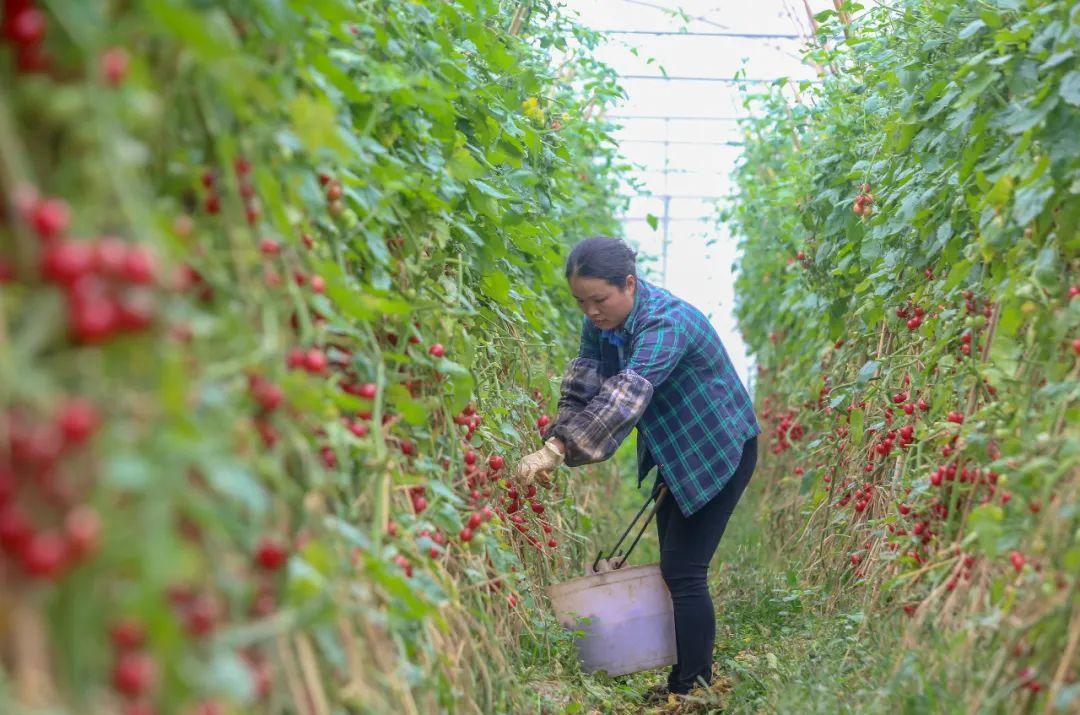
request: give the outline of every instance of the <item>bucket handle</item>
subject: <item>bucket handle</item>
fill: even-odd
[[[667,485],[661,482],[651,494],[610,552],[607,558],[609,560],[615,557],[619,557],[617,565],[613,565],[614,570],[620,568],[627,560],[639,541],[648,525],[657,512],[668,492]],[[636,536],[625,554],[617,551],[654,498],[653,509],[646,518]],[[596,573],[600,562],[603,556],[603,548],[598,553],[592,567],[592,572]]]

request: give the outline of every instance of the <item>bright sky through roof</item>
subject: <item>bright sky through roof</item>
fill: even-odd
[[[679,79],[688,77],[730,80],[745,63],[748,79],[814,78],[816,73],[799,59],[809,23],[803,0],[760,0],[748,3],[725,0],[685,0],[679,3],[641,0],[567,0],[565,6],[578,13],[585,26],[600,30],[630,31],[612,35],[597,55],[618,72],[629,99],[609,113],[624,125],[615,135],[623,155],[639,168],[632,174],[652,196],[627,189],[633,197],[624,221],[626,237],[657,261],[651,262],[652,279],[660,283],[664,223],[653,230],[644,218],[650,214],[662,219],[667,205],[668,249],[665,287],[704,311],[717,329],[742,379],[747,382],[752,367],[734,317],[733,264],[736,258],[736,239],[714,221],[716,199],[731,192],[730,176],[739,153],[737,128],[733,118],[743,114],[738,85],[732,82]],[[814,13],[832,6],[830,0],[811,0]],[[720,36],[715,33],[793,36],[798,38]],[[685,20],[666,11],[681,9],[692,19]],[[671,80],[638,78],[661,76],[661,65]],[[645,33],[681,32],[685,29],[690,35],[638,34]]]

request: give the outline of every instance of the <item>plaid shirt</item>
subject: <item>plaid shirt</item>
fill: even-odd
[[[639,279],[631,312],[619,331],[601,331],[584,318],[579,356],[569,364],[563,379],[557,415],[543,436],[561,438],[566,446],[566,465],[575,466],[609,459],[634,426],[638,428],[638,486],[655,465],[684,515],[690,516],[723,490],[740,461],[744,442],[761,432],[749,394],[741,382],[716,331],[699,310],[665,290]]]

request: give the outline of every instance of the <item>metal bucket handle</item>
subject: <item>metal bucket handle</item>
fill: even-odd
[[[610,562],[612,558],[619,557],[617,562],[612,565],[612,569],[618,569],[625,563],[636,546],[646,528],[659,509],[668,492],[666,484],[661,482],[651,494],[610,552],[607,558]],[[655,504],[625,554],[621,554],[618,550],[639,519],[655,498]],[[598,553],[592,567],[592,572],[596,573],[603,555],[603,548]]]

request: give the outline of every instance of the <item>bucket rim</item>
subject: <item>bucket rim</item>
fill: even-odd
[[[589,574],[545,587],[549,597],[553,599],[574,593],[589,588],[615,584],[653,574],[660,576],[660,565],[658,561],[653,563],[621,568],[610,572]]]

